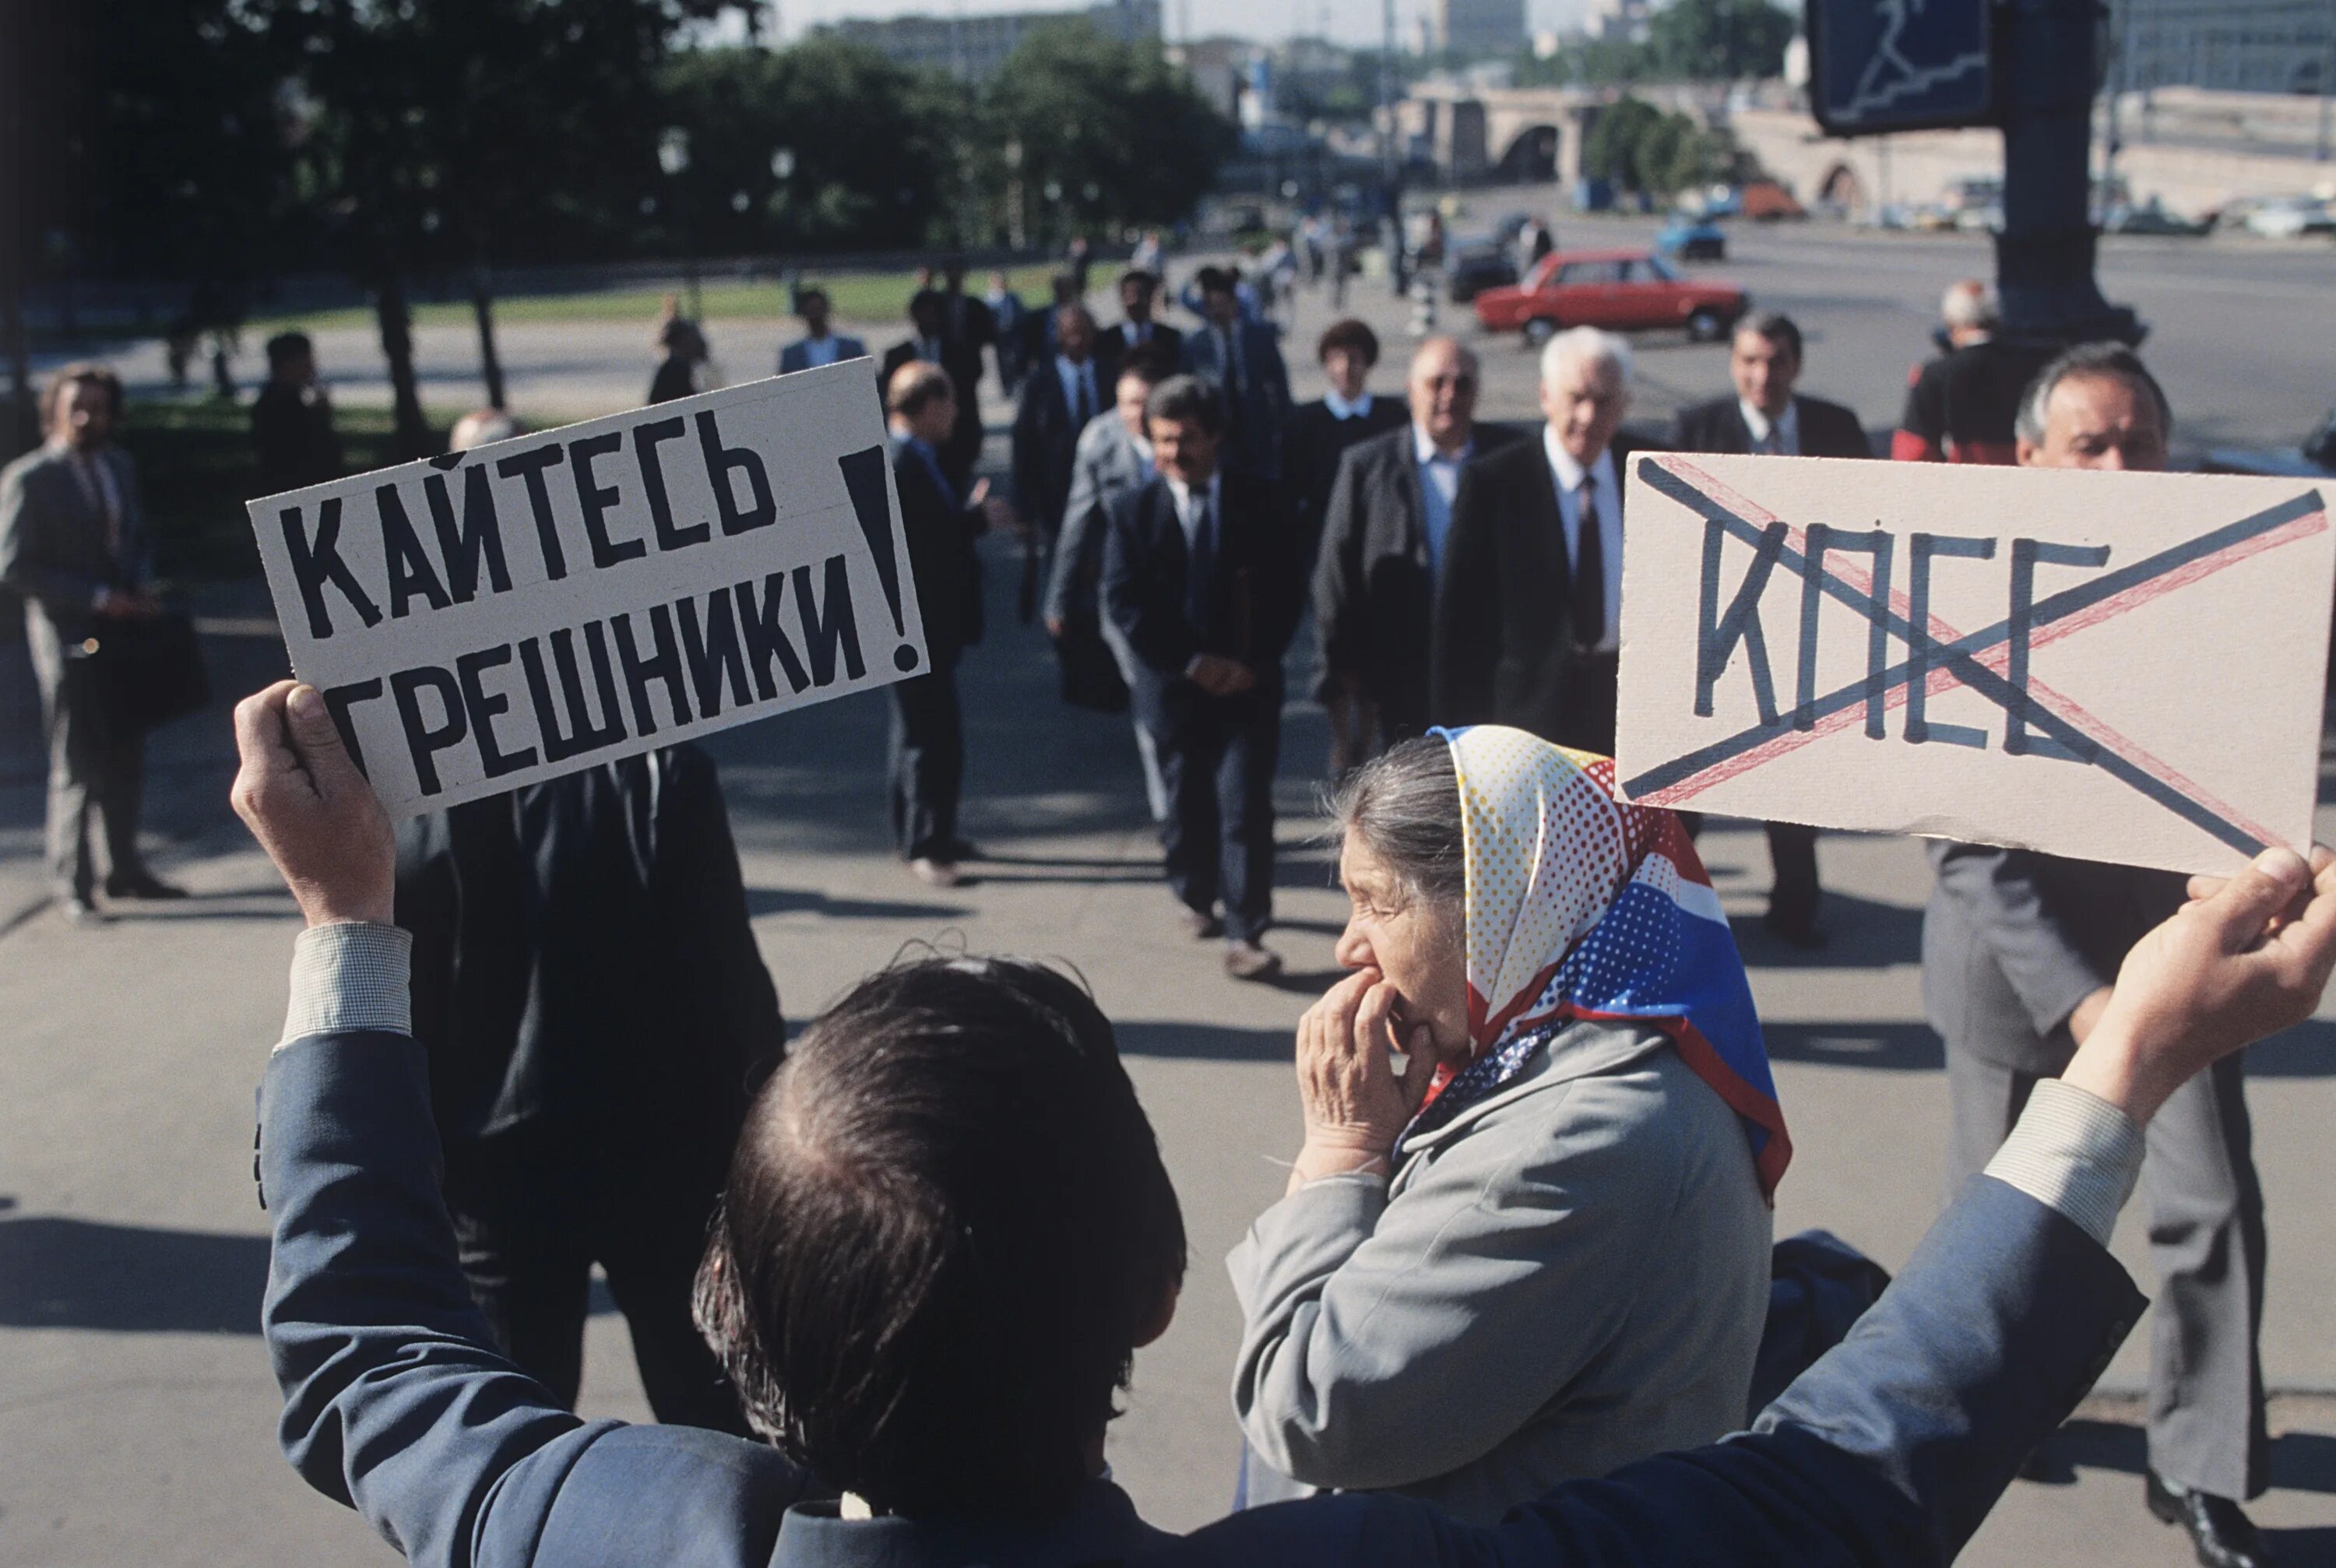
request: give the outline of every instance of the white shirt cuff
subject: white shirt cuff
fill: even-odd
[[[1985,1174],[2012,1186],[2062,1213],[2103,1246],[2108,1245],[2117,1215],[2136,1187],[2146,1147],[2142,1132],[2123,1111],[2088,1092],[2054,1078],[2038,1082],[2014,1130],[1987,1166]]]
[[[412,1035],[411,934],[396,926],[360,921],[341,921],[305,930],[297,940],[290,975],[290,998],[283,1033],[275,1049],[310,1035],[333,1032],[370,1031]]]

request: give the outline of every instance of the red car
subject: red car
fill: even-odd
[[[1692,340],[1706,341],[1721,338],[1749,308],[1748,295],[1731,285],[1686,279],[1660,257],[1638,250],[1553,252],[1522,283],[1481,291],[1473,301],[1480,324],[1490,332],[1522,331],[1529,343],[1539,345],[1562,329],[1585,325],[1618,331],[1682,326]]]

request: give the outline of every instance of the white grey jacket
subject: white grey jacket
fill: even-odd
[[[1574,1024],[1515,1082],[1410,1145],[1390,1184],[1364,1175],[1312,1182],[1261,1214],[1228,1263],[1245,1323],[1233,1383],[1234,1408],[1256,1456],[1309,1488],[1397,1490],[1438,1503],[1462,1521],[1482,1524],[1565,1480],[1599,1475],[1652,1454],[1704,1444],[1741,1427],[1767,1302],[1772,1223],[1739,1119],[1655,1031],[1636,1025]]]

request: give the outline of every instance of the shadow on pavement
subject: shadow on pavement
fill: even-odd
[[[2145,1427],[2130,1423],[2082,1418],[2068,1421],[2045,1445],[2040,1454],[2057,1472],[2053,1482],[2073,1481],[2075,1467],[2113,1470],[2140,1476],[2146,1464],[2147,1446]],[[2276,1489],[2336,1495],[2336,1436],[2291,1431],[2272,1440],[2270,1450],[2271,1484]],[[2286,1544],[2336,1543],[2336,1530],[2268,1533]],[[2327,1562],[2326,1556],[2312,1554],[2282,1559],[2285,1562]]]
[[[1116,1023],[1114,1029],[1121,1055],[1177,1059],[1288,1063],[1292,1057],[1294,1037],[1290,1028],[1251,1028],[1165,1021],[1139,1021]]]
[[[1738,914],[1731,922],[1741,953],[1749,966],[1786,969],[1870,969],[1907,962],[1919,957],[1923,911],[1920,909],[1828,891],[1825,894],[1818,911],[1819,924],[1828,938],[1825,947],[1815,950],[1797,949],[1767,931],[1757,913]]]
[[[800,912],[841,919],[912,920],[949,920],[967,918],[977,912],[969,906],[838,897],[813,890],[750,887],[745,891],[749,917]]]
[[[0,1325],[11,1328],[71,1328],[118,1332],[258,1333],[269,1247],[267,1236],[216,1233],[115,1224],[51,1216],[0,1220]]]
[[[1937,1071],[1944,1068],[1943,1047],[1926,1024],[1905,1022],[1764,1023],[1762,1028],[1770,1057],[1776,1060],[1862,1067],[1897,1072]]]

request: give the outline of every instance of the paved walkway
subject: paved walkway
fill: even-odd
[[[0,936],[0,1561],[30,1568],[97,1562],[378,1563],[391,1559],[348,1514],[301,1487],[273,1449],[274,1395],[255,1328],[266,1232],[249,1185],[251,1088],[280,1019],[292,908],[223,804],[230,766],[223,703],[282,669],[274,639],[235,630],[263,609],[245,589],[214,600],[210,651],[221,706],[158,739],[152,816],[164,868],[202,895],[187,904],[87,932],[35,914]],[[1291,971],[1277,989],[1226,981],[1212,947],[1182,940],[1162,887],[1124,723],[1060,707],[1040,637],[1012,623],[1007,560],[992,560],[993,637],[968,658],[968,833],[995,852],[977,885],[939,893],[912,881],[890,856],[881,811],[883,699],[859,697],[717,738],[758,937],[793,1018],[912,944],[1057,955],[1079,966],[1113,1017],[1187,1210],[1194,1263],[1176,1327],[1144,1355],[1111,1448],[1115,1470],[1158,1522],[1189,1527],[1215,1515],[1229,1497],[1234,1442],[1224,1391],[1237,1324],[1220,1261],[1252,1214],[1277,1195],[1299,1133],[1288,1037],[1299,1012],[1332,976],[1331,944],[1342,911],[1310,814],[1325,732],[1319,711],[1293,704],[1284,747],[1279,945]],[[1831,836],[1823,848],[1835,946],[1812,959],[1767,944],[1755,920],[1738,926],[1799,1150],[1780,1199],[1779,1232],[1822,1223],[1896,1265],[1935,1213],[1946,1108],[1938,1044],[1920,1021],[1914,950],[1927,874],[1911,842]],[[2336,1024],[2322,1020],[2255,1054],[2253,1101],[2273,1239],[2263,1358],[2276,1401],[2275,1489],[2257,1508],[2292,1564],[2336,1562],[2336,1213],[2325,1201],[2327,1128],[2336,1122]],[[2187,1544],[2141,1513],[2136,1392],[2146,1371],[2146,1325],[2110,1369],[2101,1397],[2056,1444],[2061,1483],[2018,1485],[1966,1562],[2181,1565]],[[0,655],[0,899],[31,887],[37,745],[12,654]],[[618,1320],[603,1313],[591,1329],[584,1405],[589,1414],[645,1415]],[[1730,912],[1757,915],[1767,878],[1762,839],[1721,823],[1703,844]],[[1718,376],[1715,352],[1660,349],[1666,376],[1686,388]],[[2117,1248],[2146,1284],[2143,1236],[2130,1215]],[[1513,365],[1501,372],[1502,413],[1523,402]],[[1358,293],[1357,302],[1393,328],[1389,303]]]

